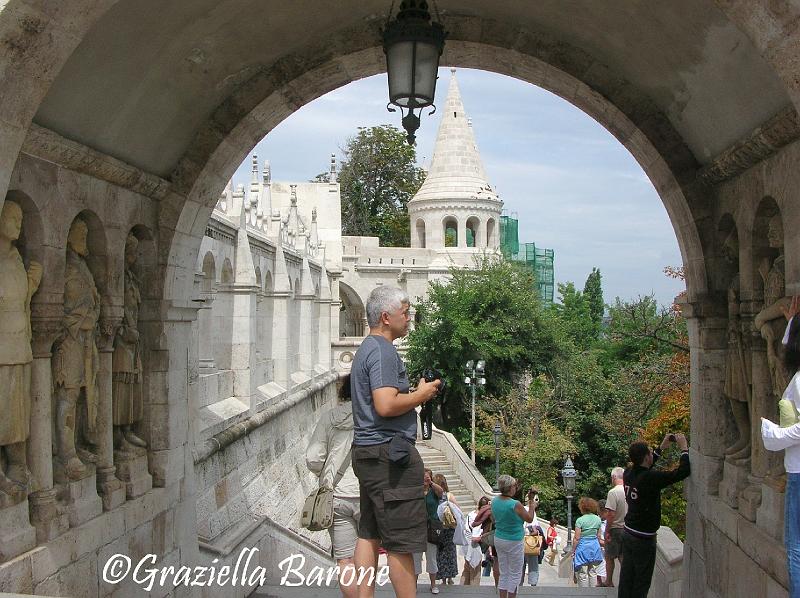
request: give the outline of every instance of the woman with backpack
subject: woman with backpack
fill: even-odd
[[[538,583],[539,575],[539,565],[542,561],[547,547],[547,543],[543,531],[540,527],[536,510],[539,504],[538,490],[532,487],[528,494],[529,498],[533,496],[533,522],[524,525],[525,535],[523,539],[524,545],[524,553],[525,557],[520,584],[524,585],[525,573],[527,569],[528,577],[528,584],[535,587]],[[530,507],[525,507],[527,511]]]

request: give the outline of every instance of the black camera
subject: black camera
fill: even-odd
[[[426,441],[432,437],[433,413],[433,398],[422,405],[420,416],[422,427],[422,436]],[[440,380],[440,385],[437,393],[437,397],[443,394],[446,384],[440,371],[430,368],[426,368],[422,373],[422,378],[427,382],[432,382],[436,380]]]

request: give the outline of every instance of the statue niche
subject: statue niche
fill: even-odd
[[[142,419],[143,411],[141,348],[138,326],[139,310],[141,302],[140,283],[133,269],[137,260],[138,238],[130,232],[127,238],[125,248],[124,295],[124,310],[122,323],[118,330],[114,341],[113,364],[113,392],[112,421],[114,428],[114,449],[123,453],[143,453],[147,443],[135,434],[133,428]]]
[[[769,411],[765,415],[774,417],[777,410],[777,405],[789,382],[789,377],[782,358],[783,354],[782,339],[786,324],[784,313],[790,302],[789,298],[785,297],[785,283],[783,245],[783,228],[780,215],[775,215],[769,221],[767,237],[770,248],[777,250],[777,256],[772,260],[765,258],[758,267],[764,284],[764,308],[755,316],[754,325],[766,343],[766,353],[769,376],[769,395],[773,401],[769,406]],[[783,462],[774,459],[766,477],[778,487],[782,487],[785,482]]]
[[[4,415],[0,420],[0,445],[3,453],[0,457],[0,508],[16,504],[26,499],[31,475],[27,465],[26,442],[29,437],[31,405],[31,365],[33,360],[31,347],[30,302],[41,281],[42,266],[35,262],[31,262],[26,272],[21,256],[14,244],[21,232],[23,214],[19,204],[6,199],[0,214],[0,406]]]
[[[87,243],[88,225],[77,217],[69,229],[65,276],[63,332],[56,344],[53,359],[53,376],[56,398],[56,430],[57,478],[65,477],[70,480],[79,480],[94,473],[86,466],[97,462],[96,433],[98,400],[97,379],[99,360],[96,337],[99,333],[100,299],[93,276],[86,261],[89,252]]]
[[[770,219],[767,236],[770,248],[776,249],[778,253],[774,260],[764,259],[759,266],[759,272],[764,282],[764,308],[755,316],[754,325],[766,342],[768,368],[770,376],[771,393],[777,403],[789,382],[788,374],[783,363],[781,342],[786,324],[784,309],[788,307],[790,301],[785,295],[785,284],[783,242],[783,228],[780,215],[775,215]]]
[[[734,443],[725,450],[726,457],[733,460],[750,458],[751,441],[750,418],[750,406],[752,399],[750,352],[745,348],[740,313],[740,278],[738,264],[739,245],[736,233],[734,230],[726,240],[723,249],[727,260],[735,266],[736,273],[733,277],[727,291],[728,314],[727,345],[725,369],[724,394],[730,405],[736,426],[738,436]]]

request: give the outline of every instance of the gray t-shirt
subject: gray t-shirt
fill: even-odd
[[[411,442],[415,442],[417,430],[417,414],[413,408],[401,416],[383,418],[376,413],[373,402],[372,391],[384,387],[397,388],[400,393],[407,393],[409,389],[409,382],[405,366],[393,344],[381,336],[369,335],[364,339],[355,355],[351,370],[351,389],[354,430],[353,444],[362,446],[380,444],[390,441],[396,433],[400,432]]]

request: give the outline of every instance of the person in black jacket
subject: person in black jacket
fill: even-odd
[[[629,448],[629,456],[633,466],[625,470],[623,476],[627,508],[625,520],[622,552],[623,556],[619,584],[618,598],[646,598],[650,587],[656,558],[656,535],[660,526],[661,512],[661,490],[690,476],[690,466],[687,440],[683,434],[667,434],[658,449],[652,449],[644,442],[633,443]],[[679,467],[669,471],[654,470],[653,466],[671,442],[675,442],[681,451]]]

